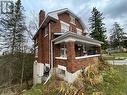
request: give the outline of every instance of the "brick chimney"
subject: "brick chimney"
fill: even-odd
[[[39,27],[45,18],[45,11],[44,10],[40,10],[39,15]]]

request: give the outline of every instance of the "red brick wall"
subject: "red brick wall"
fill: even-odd
[[[40,10],[39,17],[39,27],[44,20],[45,18],[45,11],[44,10]]]
[[[71,23],[70,23],[70,19],[71,19],[68,13],[64,13],[57,16],[60,18],[58,19],[65,22],[69,24],[70,24],[70,30],[70,31],[75,32],[76,32],[76,28],[78,28],[82,30],[83,32],[83,29],[80,23],[76,18],[75,21],[75,25]],[[60,25],[60,22],[59,23]]]
[[[38,60],[36,60],[40,63],[44,62],[43,61],[42,59],[44,58],[42,51],[43,53],[43,47],[42,49],[43,44],[42,33],[43,33],[42,30],[43,32],[42,28],[39,32],[38,39]]]
[[[43,58],[44,62],[44,63],[48,63],[49,61],[48,62],[49,58],[49,42],[48,38],[49,40],[49,35],[45,36],[47,37],[43,37],[43,44],[42,48],[43,46],[44,59]]]
[[[55,63],[54,65],[56,68],[59,64],[60,65],[67,67],[67,60],[57,59],[55,59]]]
[[[60,44],[56,44],[58,45],[54,45],[54,53],[53,51],[54,57],[60,57]]]
[[[75,25],[71,23],[70,22],[70,17],[68,13],[65,13],[58,15],[59,19],[57,22],[53,22],[51,23],[51,27],[52,33],[59,32],[61,32],[61,25],[60,20],[65,22],[69,24],[70,24],[70,31],[75,32],[76,32],[76,28],[78,28],[82,30],[83,30],[83,29],[80,23],[76,18],[75,22],[76,24]]]
[[[51,32],[53,33],[57,32],[61,32],[61,27],[59,19],[57,22],[51,22]]]
[[[58,64],[59,65],[66,66],[67,67],[67,71],[72,73],[77,72],[75,71],[82,69],[80,68],[85,68],[90,65],[97,63],[98,63],[99,60],[98,57],[91,57],[89,58],[79,59],[75,59],[72,61],[65,60],[59,59],[55,59],[55,66],[56,68]]]
[[[84,68],[88,66],[93,64],[98,63],[98,57],[89,57],[91,58],[78,59],[73,60],[73,63],[70,63],[68,60],[67,64],[71,64],[71,66],[67,66],[67,69],[68,71],[73,73],[74,72],[81,69],[82,68]]]
[[[45,38],[44,35],[45,37],[44,33],[44,29],[42,29],[39,31],[39,35],[37,39],[38,39],[38,60],[36,60],[40,63],[48,63],[49,61],[48,62],[49,58],[49,39],[48,41],[49,37],[48,34]]]

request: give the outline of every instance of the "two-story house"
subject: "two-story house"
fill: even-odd
[[[65,8],[66,9],[62,9],[50,12],[46,15],[45,16],[45,11],[41,10],[39,14],[39,28],[34,37],[35,47],[35,54],[34,71],[33,76],[34,74],[34,83],[41,83],[43,76],[45,76],[45,74],[48,74],[51,69],[54,68],[58,76],[69,82],[73,82],[79,73],[82,68],[85,68],[90,65],[98,62],[98,58],[100,55],[101,45],[103,42],[98,41],[86,36],[86,27],[81,19],[77,16],[71,11],[69,9]]]

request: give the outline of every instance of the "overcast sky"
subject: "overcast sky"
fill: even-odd
[[[31,15],[33,11],[37,17],[39,12],[42,9],[46,11],[47,14],[48,12],[63,8],[67,8],[71,10],[82,19],[85,24],[86,24],[87,28],[89,28],[88,24],[88,18],[90,17],[92,8],[95,7],[100,11],[103,12],[103,17],[105,17],[104,22],[106,24],[107,32],[108,30],[107,34],[111,33],[110,32],[111,27],[114,22],[118,22],[123,27],[125,32],[127,31],[127,0],[22,0],[22,3],[26,11],[27,22],[28,21],[33,18],[32,17]]]

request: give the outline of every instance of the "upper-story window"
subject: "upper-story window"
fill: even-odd
[[[38,43],[38,39],[36,37],[35,41],[35,45],[39,44]]]
[[[70,23],[75,24],[75,17],[74,17],[70,15]]]
[[[77,32],[77,34],[82,35],[82,30],[78,28],[76,28]]]
[[[38,46],[36,46],[35,49],[35,58],[39,57],[38,56]]]
[[[48,26],[45,27],[45,31],[44,34],[45,32],[44,36],[45,38],[48,34],[48,29],[49,31]]]
[[[69,31],[69,27],[70,25],[69,24],[62,21],[60,21],[61,23],[61,32],[65,32]]]

